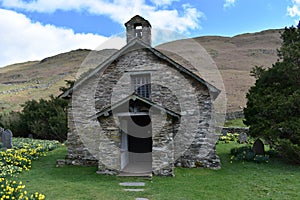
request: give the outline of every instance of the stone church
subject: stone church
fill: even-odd
[[[216,169],[220,168],[220,161],[216,153],[215,145],[218,137],[210,126],[212,121],[213,103],[221,91],[207,82],[197,74],[192,66],[183,66],[164,53],[151,46],[151,23],[138,15],[125,22],[127,44],[95,68],[86,73],[75,83],[73,87],[60,96],[64,98],[71,99],[68,114],[68,154],[66,158],[66,163],[76,165],[98,165],[98,174],[117,174],[121,176],[149,176],[153,175],[174,176],[174,170],[175,166],[186,167],[200,167]]]

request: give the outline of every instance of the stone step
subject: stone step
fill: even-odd
[[[124,191],[135,192],[143,192],[145,190],[143,189],[123,189]]]
[[[123,182],[118,184],[121,186],[129,186],[132,187],[130,186],[144,187],[145,185],[145,183],[143,182]]]
[[[152,178],[152,174],[151,172],[139,173],[122,172],[117,176],[124,177],[139,177]]]

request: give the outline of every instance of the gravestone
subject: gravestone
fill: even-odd
[[[2,144],[2,134],[4,130],[1,126],[0,128],[0,141]]]
[[[12,136],[13,136],[11,131],[8,129],[4,131],[2,131],[2,148],[7,149],[13,148],[12,147]]]
[[[245,133],[240,133],[238,137],[238,142],[241,143],[246,143],[247,141],[247,134]]]
[[[258,140],[257,138],[253,145],[253,151],[255,154],[256,155],[265,155],[264,145],[262,141],[262,139],[261,141],[258,137]]]

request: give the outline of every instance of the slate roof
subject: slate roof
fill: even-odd
[[[140,39],[139,38],[135,38],[128,43],[122,48],[107,59],[99,65],[93,70],[85,76],[75,82],[74,86],[66,91],[60,95],[59,96],[59,97],[64,98],[71,98],[72,92],[76,89],[86,81],[93,77],[98,73],[100,72],[104,72],[105,70],[110,64],[121,56],[132,50],[137,49],[147,49],[153,53],[154,55],[170,64],[182,73],[186,74],[200,83],[205,85],[209,89],[210,93],[214,99],[218,96],[221,91],[219,89],[207,82],[203,79],[191,71],[191,70],[184,67],[172,59],[161,52],[145,43]]]
[[[171,116],[175,118],[180,119],[181,115],[173,111],[155,103],[152,101],[146,98],[144,98],[140,96],[135,93],[134,93],[115,103],[104,108],[99,112],[95,115],[90,118],[95,119],[101,116],[109,116],[111,113],[111,111],[116,110],[123,105],[125,105],[126,106],[130,104],[125,104],[130,101],[130,100],[143,102],[143,103],[148,105],[158,110],[166,113]],[[143,114],[143,113],[144,112],[131,112],[127,111],[129,112],[124,112],[122,113],[127,115],[125,116],[132,116],[140,114]],[[149,113],[145,113],[144,114],[148,114]]]
[[[124,24],[126,27],[130,24],[141,23],[143,25],[151,27],[151,25],[149,21],[138,15],[137,15],[133,17],[129,20],[129,21]]]

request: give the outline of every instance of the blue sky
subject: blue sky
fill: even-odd
[[[123,24],[136,14],[138,14],[149,20],[152,25],[153,29],[166,29],[178,33],[187,37],[192,37],[208,35],[231,36],[239,34],[256,32],[268,29],[272,29],[283,28],[287,26],[296,25],[300,16],[300,0],[187,0],[0,0],[0,46],[2,50],[0,54],[0,67],[13,63],[33,60],[37,60],[60,53],[80,48],[94,49],[112,36],[125,31]]]

